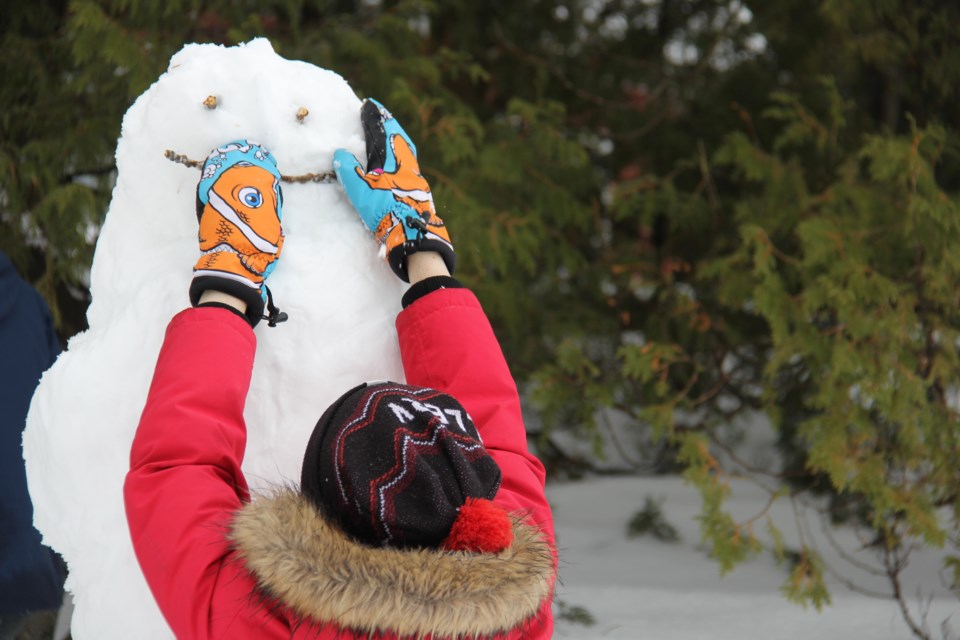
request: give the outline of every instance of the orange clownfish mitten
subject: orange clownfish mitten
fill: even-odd
[[[356,157],[341,148],[334,153],[334,169],[348,199],[367,227],[378,240],[393,271],[404,281],[409,281],[406,268],[406,256],[418,251],[436,251],[442,256],[451,275],[455,265],[455,253],[446,227],[436,212],[430,187],[420,172],[415,145],[390,112],[374,99],[366,99],[361,107],[361,119],[366,141],[367,163],[365,172]]]
[[[265,281],[275,267],[282,250],[284,238],[281,224],[282,196],[280,185],[281,177],[274,158],[265,148],[254,142],[238,140],[219,147],[211,152],[204,165],[197,192],[198,238],[202,255],[194,267],[194,274],[190,289],[190,302],[196,306],[203,291],[211,289],[234,295],[247,303],[246,317],[253,327],[263,318],[264,306],[268,307],[271,327],[287,318],[273,306]]]

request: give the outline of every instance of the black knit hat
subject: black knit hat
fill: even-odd
[[[344,531],[366,545],[403,547],[440,547],[451,533],[452,528],[468,499],[493,499],[501,482],[501,470],[484,447],[470,416],[455,398],[435,390],[388,382],[356,386],[338,399],[321,417],[309,441],[304,457],[300,491],[320,508],[321,513],[337,522]]]

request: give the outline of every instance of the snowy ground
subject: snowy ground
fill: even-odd
[[[562,560],[558,598],[566,607],[584,607],[596,621],[589,626],[558,619],[556,637],[664,640],[740,640],[745,638],[812,639],[903,639],[912,637],[895,602],[854,593],[833,579],[828,579],[834,603],[820,612],[787,602],[778,591],[787,574],[766,552],[723,577],[700,543],[699,526],[695,519],[700,507],[700,496],[679,478],[626,478],[618,477],[549,485],[547,492],[553,506]],[[960,603],[943,588],[938,573],[939,560],[933,552],[914,556],[904,584],[915,614],[923,602],[929,605],[927,620],[934,638],[942,638],[944,629],[960,630]],[[642,508],[646,496],[664,500],[662,507],[667,521],[680,532],[680,542],[664,543],[648,537],[627,539],[627,524],[634,512]],[[751,485],[736,485],[729,506],[735,517],[746,518],[762,510],[767,495]],[[770,513],[783,530],[789,546],[794,517],[788,503],[777,503]],[[807,533],[816,539],[826,559],[837,562],[812,515]],[[862,573],[852,574],[860,586],[886,592],[884,579]],[[853,533],[840,530],[835,536],[848,550],[857,547]],[[872,560],[862,551],[860,560]]]

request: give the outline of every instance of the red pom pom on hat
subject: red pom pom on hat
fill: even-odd
[[[467,498],[464,504],[460,507],[459,512],[450,532],[441,544],[441,548],[450,551],[463,551],[479,553],[498,553],[509,547],[513,540],[513,531],[511,519],[504,509],[494,504],[491,500],[478,498]]]

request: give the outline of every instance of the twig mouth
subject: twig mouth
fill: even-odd
[[[323,183],[331,183],[336,182],[336,175],[332,172],[321,172],[319,173],[311,173],[295,176],[281,175],[281,181],[287,183],[306,183],[310,182]],[[168,149],[164,153],[164,157],[171,161],[191,168],[202,169],[203,163],[192,159],[187,156]]]

